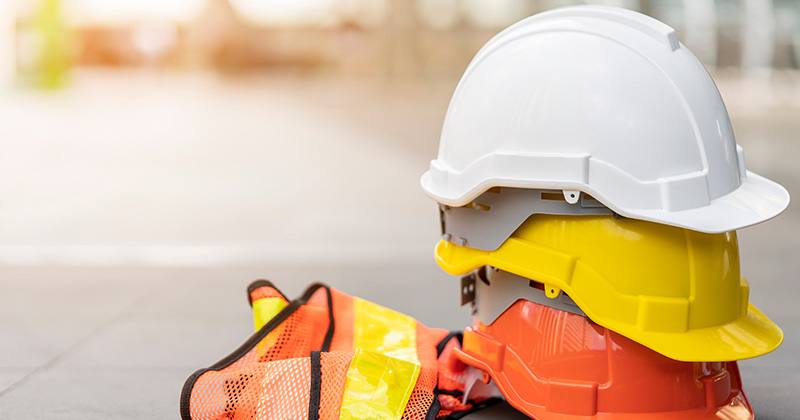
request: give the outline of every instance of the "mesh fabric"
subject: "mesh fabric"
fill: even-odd
[[[343,396],[345,388],[346,376],[353,355],[353,351],[333,351],[321,353],[321,376],[322,382],[319,415],[319,420],[338,420]]]
[[[334,317],[337,326],[331,344],[330,351],[340,351],[353,352],[353,327],[354,323],[353,302],[352,297],[332,288],[332,298]]]
[[[321,347],[328,324],[327,296],[323,289],[318,289],[308,303],[302,306],[277,327],[271,331],[251,350],[227,367],[217,371],[209,370],[198,377],[191,391],[190,404],[190,413],[193,420],[208,420],[229,419],[233,420],[283,418],[292,419],[307,418],[310,387],[310,363],[308,355]],[[291,407],[303,407],[295,412]],[[277,412],[280,416],[268,416]],[[282,416],[291,412],[292,416]],[[298,413],[305,413],[297,418]]]
[[[237,351],[212,369],[201,372],[187,390],[188,407],[185,412],[194,420],[238,420],[307,419],[311,401],[313,369],[310,353],[321,349],[328,331],[330,315],[326,290],[321,287],[291,314],[278,315],[286,318],[256,343]],[[319,378],[319,420],[339,420],[348,370],[353,359],[354,306],[352,297],[331,288],[332,310],[336,328],[331,339],[331,351],[320,353]],[[452,350],[460,345],[454,338],[448,342],[441,357],[437,357],[437,343],[449,334],[443,329],[430,329],[413,320],[416,326],[416,355],[420,365],[420,372],[402,416],[403,420],[425,420],[436,397],[437,382],[448,390],[464,391],[464,372],[450,372],[444,362]],[[471,407],[460,403],[458,398],[441,394],[439,399],[442,409],[437,418]],[[274,288],[265,286],[251,292],[252,301],[282,296]]]
[[[446,395],[440,394],[438,397],[440,404],[441,408],[439,413],[437,414],[437,418],[446,417],[454,412],[465,411],[472,409],[472,404],[463,404],[460,397],[450,395]]]
[[[417,321],[417,353],[418,359],[421,364],[421,368],[417,382],[402,417],[403,420],[421,419],[425,418],[435,398],[434,391],[436,389],[438,376],[437,355],[436,347],[440,340],[447,336],[448,332],[442,329],[431,329],[426,327]]]

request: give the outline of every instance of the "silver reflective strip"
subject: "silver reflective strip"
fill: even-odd
[[[569,204],[564,192],[556,190],[524,189],[518,188],[493,188],[463,207],[452,207],[440,204],[443,239],[456,244],[488,251],[496,250],[528,217],[535,214],[580,215],[595,215],[614,214],[614,212],[598,201],[576,191],[570,191],[565,194],[580,194],[580,200],[574,204]]]
[[[585,316],[583,312],[571,298],[562,292],[555,298],[548,298],[543,291],[531,286],[530,279],[504,271],[488,267],[487,272],[488,283],[479,280],[475,282],[475,293],[474,314],[481,323],[489,325],[518,300],[523,299],[578,315]]]

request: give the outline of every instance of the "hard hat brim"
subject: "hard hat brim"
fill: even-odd
[[[707,233],[721,233],[736,230],[764,222],[777,216],[786,209],[790,201],[790,195],[784,187],[777,183],[750,171],[746,171],[747,175],[740,187],[728,194],[711,201],[708,206],[675,212],[660,210],[619,211],[623,216],[655,222]]]
[[[740,317],[729,323],[705,328],[695,328],[682,332],[665,332],[640,329],[635,323],[623,322],[605,317],[590,306],[581,294],[574,291],[570,284],[554,278],[548,280],[552,285],[561,289],[581,308],[588,318],[600,325],[622,335],[672,359],[691,362],[735,361],[757,357],[769,353],[781,345],[784,337],[782,330],[753,305],[748,303],[747,311]],[[526,269],[504,259],[496,257],[494,253],[453,244],[442,240],[437,244],[435,252],[436,261],[443,270],[453,275],[462,275],[486,265],[494,267],[526,277],[531,278]]]
[[[550,189],[575,189],[587,193],[620,215],[630,218],[664,224],[706,233],[719,233],[737,230],[764,222],[777,216],[786,209],[790,201],[790,195],[784,187],[777,183],[750,171],[746,171],[746,176],[739,187],[727,195],[711,200],[707,206],[677,211],[668,211],[662,208],[656,209],[626,208],[610,205],[603,195],[589,186],[575,183],[556,186],[551,183],[535,180],[517,180],[513,182],[496,179],[490,179],[463,191],[459,191],[454,194],[446,195],[438,192],[430,170],[421,177],[421,184],[427,195],[440,203],[457,207],[467,204],[492,187],[504,187]]]

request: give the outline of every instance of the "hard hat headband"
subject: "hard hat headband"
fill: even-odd
[[[465,206],[459,207],[440,205],[443,239],[456,244],[486,251],[495,251],[529,217],[534,214],[579,215],[606,215],[615,213],[590,196],[575,190],[552,190],[505,188],[492,188]]]
[[[483,324],[490,325],[518,300],[522,299],[563,311],[582,316],[586,316],[577,304],[563,291],[558,291],[554,297],[548,297],[544,284],[497,268],[484,266],[462,278],[462,289],[465,285],[465,280],[471,285],[472,297],[473,315]],[[462,298],[462,305],[466,303]]]

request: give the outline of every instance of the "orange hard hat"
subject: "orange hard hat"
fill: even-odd
[[[581,316],[524,300],[519,300],[490,325],[483,325],[476,318],[474,326],[465,330],[462,350],[453,351],[455,358],[489,374],[508,401],[517,409],[538,420],[663,420],[679,418],[693,420],[702,419],[753,420],[753,412],[743,391],[736,362],[682,362],[668,358],[619,334],[598,325]]]

